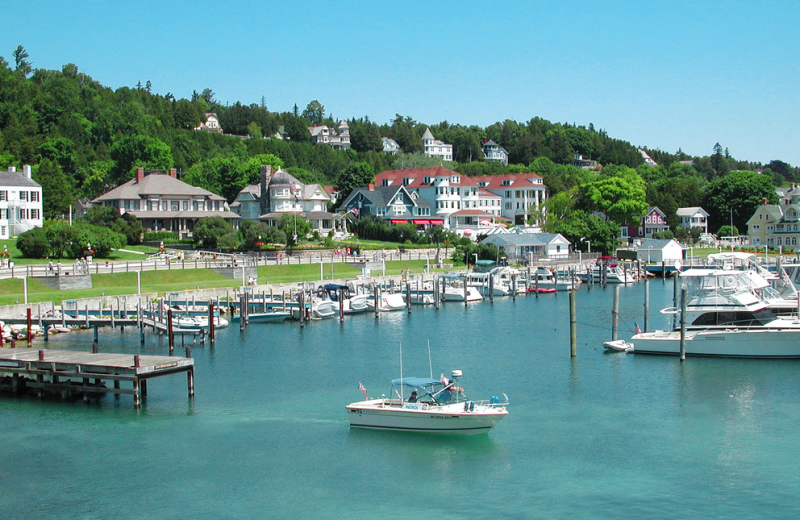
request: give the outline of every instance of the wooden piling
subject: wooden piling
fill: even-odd
[[[27,309],[27,318],[26,322],[27,328],[27,336],[28,346],[30,347],[32,343],[33,339],[32,326],[32,310],[29,306]]]
[[[174,336],[172,315],[173,311],[170,307],[167,312],[167,323],[168,337],[169,351],[173,353],[174,347]]]
[[[379,306],[380,302],[379,297],[379,289],[377,283],[374,286],[373,294],[374,302],[375,314],[375,318],[378,318],[379,314]]]
[[[686,325],[685,318],[688,295],[688,289],[685,285],[681,289],[681,320],[680,325],[681,329],[680,348],[680,360],[685,361],[686,354],[685,353],[685,343]]]
[[[576,291],[569,291],[569,298],[570,332],[570,356],[574,358],[576,355],[577,335],[576,320]]]
[[[614,291],[612,313],[612,341],[616,341],[618,338],[619,307],[620,286],[615,284]]]
[[[339,288],[338,290],[339,304],[339,317],[340,323],[344,323],[344,315],[345,317],[344,308],[344,288]]]
[[[645,291],[644,314],[644,326],[643,331],[646,332],[648,331],[649,309],[649,279],[645,278]]]
[[[209,301],[209,341],[213,346],[215,339],[215,325],[216,327],[214,316],[214,305],[212,301]]]

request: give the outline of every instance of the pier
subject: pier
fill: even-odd
[[[81,394],[86,402],[92,394],[133,395],[135,407],[140,407],[142,398],[147,395],[147,379],[179,373],[187,373],[189,397],[194,396],[194,360],[188,356],[190,352],[187,347],[187,357],[95,353],[61,350],[40,349],[36,350],[0,347],[0,373],[8,377],[1,379],[0,389],[19,394],[25,389],[35,390],[41,398],[45,393],[60,394],[64,399]],[[121,388],[122,382],[131,384],[130,388]]]

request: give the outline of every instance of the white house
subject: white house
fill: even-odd
[[[206,121],[194,128],[194,130],[205,131],[209,132],[222,133],[223,131],[219,123],[218,117],[216,113],[205,113]]]
[[[383,153],[391,155],[395,155],[400,152],[400,147],[396,141],[390,138],[386,137],[382,137],[383,149]]]
[[[483,143],[484,162],[501,162],[505,165],[508,165],[509,153],[502,147],[491,139]]]
[[[703,233],[708,233],[708,219],[709,215],[702,207],[687,207],[685,208],[678,208],[676,213],[679,219],[679,227],[689,229],[697,227],[701,228]]]
[[[453,161],[453,148],[451,144],[446,144],[440,140],[436,140],[428,127],[422,137],[423,145],[423,154],[428,157],[437,157],[443,160],[449,161]]]
[[[682,260],[684,255],[682,246],[675,239],[645,239],[637,250],[637,259],[644,262],[654,262],[658,263],[662,262],[673,263],[677,260]]]
[[[541,258],[567,258],[570,251],[570,242],[560,234],[544,233],[506,233],[504,234],[494,234],[485,238],[482,243],[490,243],[496,245],[500,250],[505,252],[508,259],[513,262],[528,262]]]
[[[43,226],[43,195],[41,185],[32,180],[31,169],[30,165],[24,165],[22,173],[16,171],[16,167],[9,167],[7,171],[0,172],[0,239],[8,239],[33,228]]]
[[[338,128],[338,132],[324,125],[308,127],[312,145],[320,144],[324,144],[329,146],[335,150],[344,150],[349,149],[351,145],[350,141],[349,126],[345,121],[341,121]]]

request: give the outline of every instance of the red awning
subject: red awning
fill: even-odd
[[[414,224],[421,225],[428,225],[432,222],[429,220],[413,220]]]
[[[409,223],[407,221],[407,220],[406,220],[393,219],[389,221],[393,224]]]
[[[444,223],[444,221],[442,220],[430,220],[431,225],[443,225]]]

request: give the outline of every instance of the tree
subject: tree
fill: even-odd
[[[196,245],[208,249],[213,249],[218,247],[218,243],[221,238],[231,232],[233,228],[227,220],[221,217],[206,217],[199,220],[193,231],[193,238]]]
[[[292,247],[296,245],[310,233],[312,228],[311,224],[298,214],[294,213],[286,212],[281,217],[277,223],[278,229],[285,234],[287,247]]]
[[[581,189],[583,196],[584,209],[589,212],[596,211],[604,212],[607,217],[618,224],[634,221],[644,215],[647,209],[645,183],[634,169],[622,167],[611,177],[604,177],[584,185]]]
[[[350,123],[350,138],[352,148],[358,152],[366,152],[370,150],[380,152],[383,150],[383,143],[377,125],[371,122],[363,123],[354,122]]]
[[[360,162],[349,166],[340,174],[336,181],[336,185],[340,193],[339,198],[343,202],[355,188],[367,186],[374,178],[374,171],[371,165],[364,162]]]
[[[49,243],[47,238],[47,234],[43,228],[36,227],[28,231],[21,233],[17,239],[16,246],[25,258],[43,258],[47,256],[49,248]]]
[[[717,237],[729,237],[733,236],[734,237],[739,236],[739,229],[735,226],[731,227],[731,226],[727,224],[722,226],[721,226],[717,232]]]
[[[180,99],[174,103],[174,119],[178,128],[189,130],[194,128],[201,124],[205,118],[202,108],[197,104],[185,99]]]
[[[27,76],[32,70],[30,63],[27,59],[29,55],[22,45],[20,45],[12,52],[15,62],[15,71],[20,72],[23,76]]]
[[[252,138],[257,138],[259,139],[263,137],[262,129],[258,124],[254,122],[250,122],[247,126],[247,135]]]
[[[325,109],[323,105],[317,100],[313,100],[307,105],[306,109],[302,112],[302,117],[310,120],[312,124],[317,125],[322,124],[324,117],[325,113]]]
[[[703,205],[704,209],[709,212],[709,229],[717,229],[726,224],[730,225],[732,218],[734,227],[745,230],[747,222],[764,200],[771,204],[777,203],[778,198],[771,178],[752,171],[736,171],[714,180],[708,187]]]
[[[60,217],[68,213],[70,205],[75,201],[74,191],[71,178],[65,174],[57,163],[48,159],[42,159],[33,174],[33,179],[37,182],[42,185],[42,200],[45,219],[51,219]]]
[[[158,138],[141,135],[128,135],[115,142],[111,149],[111,157],[116,163],[112,176],[112,181],[122,183],[132,178],[134,169],[140,167],[147,169],[167,170],[173,166],[173,157],[169,146]]]

